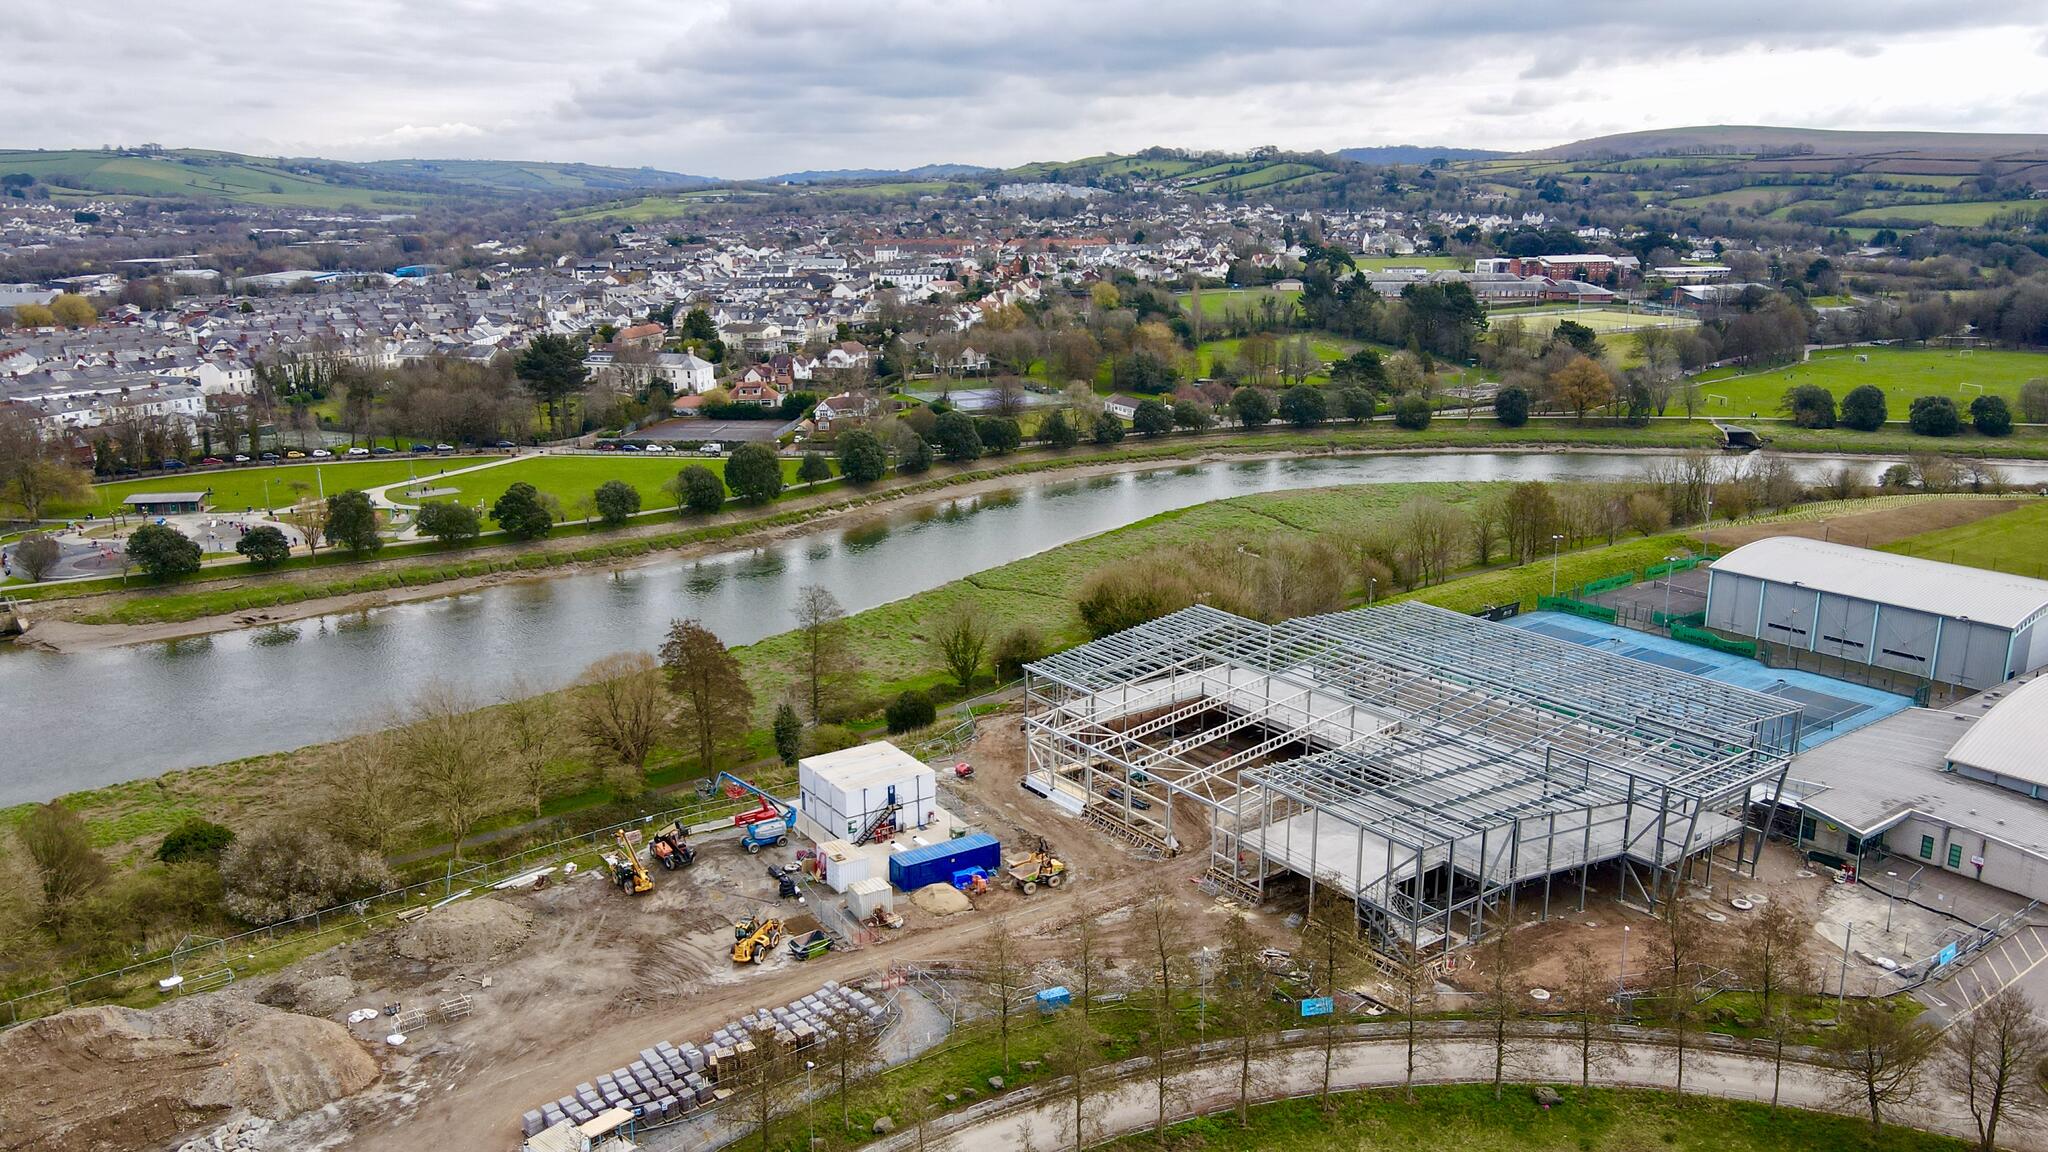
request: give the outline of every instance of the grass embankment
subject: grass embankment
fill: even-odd
[[[1565,1104],[1548,1110],[1536,1105],[1525,1088],[1511,1087],[1497,1100],[1489,1085],[1419,1087],[1414,1104],[1405,1102],[1399,1089],[1337,1094],[1327,1113],[1312,1099],[1253,1107],[1248,1128],[1238,1128],[1234,1116],[1209,1116],[1170,1127],[1172,1147],[1220,1152],[1345,1152],[1365,1148],[1425,1148],[1441,1152],[1638,1152],[1653,1148],[1692,1152],[1803,1152],[1854,1148],[1886,1152],[1962,1152],[1970,1146],[1955,1138],[1890,1126],[1874,1141],[1866,1123],[1855,1118],[1700,1097],[1674,1098],[1669,1092],[1597,1088],[1588,1097],[1567,1089]],[[1113,1149],[1157,1148],[1150,1133],[1125,1137],[1106,1146]]]
[[[1857,347],[1816,351],[1808,361],[1759,372],[1718,368],[1695,378],[1703,397],[1702,416],[1747,419],[1752,412],[1775,416],[1786,390],[1797,385],[1814,384],[1830,390],[1838,403],[1854,388],[1870,383],[1885,390],[1889,420],[1903,423],[1914,398],[1929,395],[1947,395],[1964,413],[1979,394],[1999,395],[2016,407],[2020,387],[2030,379],[2048,376],[2048,353],[1998,349],[1963,351],[1917,347]],[[1923,450],[1949,451],[1947,442],[1919,438]]]
[[[1882,546],[1887,551],[2039,578],[2048,578],[2048,503],[2036,503],[1972,523],[1935,531]]]

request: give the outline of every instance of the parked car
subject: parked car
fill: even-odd
[[[224,462],[221,458],[209,456],[200,461],[203,466],[218,466],[223,464]]]
[[[365,457],[371,455],[371,449],[364,447],[358,446],[347,449],[347,455],[351,457]]]
[[[182,460],[173,458],[162,460],[161,467],[165,470],[177,470],[185,468],[187,464]]]
[[[306,453],[296,449],[286,451],[285,456],[286,459],[302,459],[306,458]]]
[[[315,449],[310,454],[313,458],[320,459],[331,458],[333,454],[331,451],[324,449]]]
[[[232,461],[238,464],[242,464],[250,462],[250,457],[245,454],[237,454],[232,457]]]
[[[618,446],[621,451],[632,452],[639,452],[643,450],[639,445],[630,442],[626,443],[622,443]]]
[[[701,446],[699,450],[701,454],[708,455],[719,455],[723,454],[723,447],[721,443],[717,442],[707,442]]]
[[[614,451],[618,449],[618,445],[615,441],[605,440],[600,440],[595,442],[594,447],[600,451]]]
[[[269,462],[275,462],[280,459],[279,455],[273,451],[262,452],[259,458],[264,461]]]
[[[501,439],[493,445],[497,449],[512,449],[516,447],[515,443],[509,440]]]
[[[369,450],[370,454],[374,456],[385,456],[395,454],[396,450],[390,447],[380,445],[374,447]]]
[[[434,450],[432,445],[424,443],[413,443],[410,447],[411,452],[417,454],[425,454],[430,453]]]

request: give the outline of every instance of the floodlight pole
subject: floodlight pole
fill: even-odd
[[[1561,534],[1553,534],[1551,538],[1553,542],[1553,563],[1551,596],[1556,597],[1558,590],[1558,565],[1559,551],[1563,537]]]
[[[1670,614],[1671,577],[1672,572],[1668,565],[1675,564],[1679,558],[1667,555],[1664,559],[1667,567],[1664,577],[1664,613],[1668,626]]]

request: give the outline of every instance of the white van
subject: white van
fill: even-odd
[[[718,442],[707,442],[700,447],[699,452],[705,455],[722,455],[724,450],[722,444]]]

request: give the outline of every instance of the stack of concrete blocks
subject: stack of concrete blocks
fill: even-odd
[[[648,1125],[674,1119],[715,1100],[717,1080],[745,1066],[761,1044],[774,1043],[789,1051],[830,1039],[842,1027],[880,1028],[886,1023],[887,1007],[863,991],[829,981],[816,992],[779,1007],[752,1012],[716,1030],[704,1047],[664,1042],[640,1052],[636,1061],[577,1087],[572,1094],[522,1115],[522,1131],[528,1138],[566,1119],[581,1125],[611,1107],[627,1108]]]

